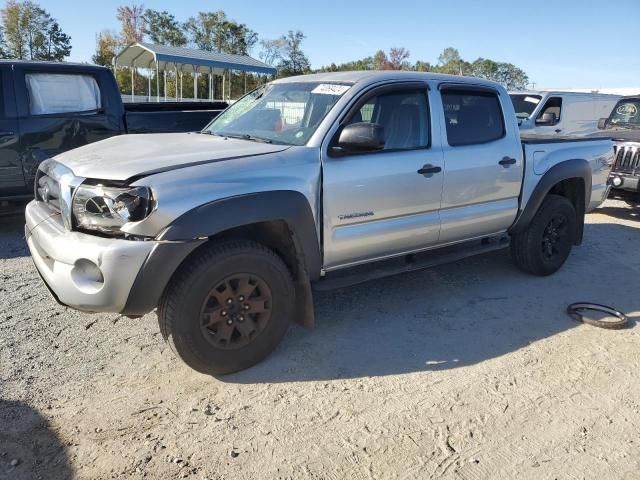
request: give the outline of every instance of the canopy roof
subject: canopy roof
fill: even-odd
[[[237,55],[186,48],[160,45],[140,42],[130,45],[120,52],[114,59],[115,64],[121,66],[149,68],[155,68],[157,64],[159,70],[176,70],[186,72],[212,73],[220,75],[225,69],[267,74],[277,74],[276,69],[247,55]]]

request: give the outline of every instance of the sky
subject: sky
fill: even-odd
[[[248,25],[264,39],[276,38],[289,30],[302,30],[306,36],[302,47],[314,68],[333,63],[340,63],[373,55],[379,49],[387,50],[392,47],[406,47],[411,53],[410,61],[422,60],[435,64],[441,51],[450,46],[457,48],[464,60],[472,61],[479,57],[512,63],[524,70],[537,88],[609,88],[640,87],[640,0],[613,0],[603,1],[581,0],[417,0],[369,1],[353,0],[305,2],[301,0],[239,1],[154,0],[143,2],[146,8],[170,11],[182,22],[199,11],[224,10],[229,18]],[[58,20],[65,33],[71,34],[73,49],[69,61],[89,61],[95,49],[96,32],[106,29],[118,30],[116,8],[125,0],[82,2],[75,0],[35,0]],[[251,54],[258,58],[259,46]]]

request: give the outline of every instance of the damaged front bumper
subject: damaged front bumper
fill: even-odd
[[[27,205],[25,213],[26,219],[25,235],[35,265],[44,281],[60,303],[83,311],[122,312],[126,304],[131,289],[139,271],[154,246],[151,242],[134,241],[106,238],[65,230],[60,214],[53,214],[39,202],[33,201]]]
[[[143,241],[103,237],[66,230],[59,214],[53,214],[42,202],[32,201],[27,205],[25,213],[26,219],[25,235],[35,265],[44,282],[59,303],[85,312],[111,312],[134,316],[142,315],[154,309],[171,277],[183,259],[202,242],[187,242],[165,243],[152,240]]]

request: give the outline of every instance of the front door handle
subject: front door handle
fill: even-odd
[[[442,172],[442,168],[438,166],[434,166],[430,164],[425,164],[421,169],[417,170],[417,173],[422,175],[426,177],[426,178],[430,178],[433,174]]]
[[[498,162],[500,165],[506,168],[511,165],[515,164],[517,159],[505,156],[503,159]]]

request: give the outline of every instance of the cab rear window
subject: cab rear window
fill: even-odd
[[[28,73],[25,77],[29,98],[29,109],[31,115],[40,115],[89,112],[101,109],[101,99],[100,90],[94,77],[90,75],[73,74]]]

